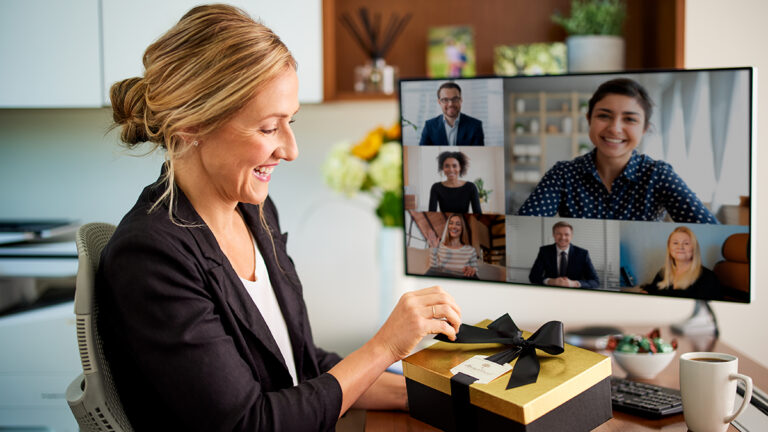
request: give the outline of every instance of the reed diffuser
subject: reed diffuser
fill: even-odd
[[[394,94],[397,77],[397,68],[386,64],[385,57],[411,18],[410,12],[403,16],[394,12],[388,19],[386,26],[382,30],[382,17],[380,13],[375,13],[371,16],[367,8],[361,7],[358,11],[359,24],[357,24],[351,15],[347,12],[342,13],[340,18],[343,25],[350,33],[356,42],[369,58],[366,64],[355,68],[355,80],[354,89],[358,92],[366,92],[390,94]]]

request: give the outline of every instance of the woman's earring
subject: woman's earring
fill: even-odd
[[[199,142],[196,140],[195,139],[192,143],[193,146],[198,146]]]

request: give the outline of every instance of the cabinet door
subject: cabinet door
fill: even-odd
[[[1,0],[0,5],[0,57],[2,64],[0,68],[0,107],[33,107],[38,108],[61,107],[97,107],[101,105],[102,93],[100,43],[98,7],[99,0]]]
[[[114,82],[127,78],[143,75],[142,55],[148,46],[178,21],[187,10],[202,2],[194,0],[133,0],[129,2],[114,0],[103,0],[104,67],[105,104],[109,106],[109,88]],[[298,72],[300,85],[299,97],[302,102],[320,102],[322,98],[322,73],[321,0],[283,0],[278,2],[262,0],[234,0],[225,2],[239,7],[274,30],[293,53],[299,64]]]

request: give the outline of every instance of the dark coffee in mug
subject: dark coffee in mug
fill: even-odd
[[[684,417],[689,430],[700,432],[726,432],[731,422],[748,407],[753,385],[750,377],[738,373],[738,357],[729,354],[708,352],[690,352],[680,355],[680,385]],[[737,381],[743,381],[745,395],[739,407],[734,412],[735,396],[737,389]]]

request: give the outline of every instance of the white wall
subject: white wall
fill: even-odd
[[[752,157],[753,165],[752,173],[755,187],[752,192],[752,260],[753,302],[749,305],[718,303],[713,305],[720,324],[722,338],[764,365],[768,365],[768,345],[754,341],[764,339],[760,333],[768,315],[768,268],[762,264],[768,261],[768,251],[755,245],[765,245],[768,240],[768,228],[764,226],[768,212],[768,189],[768,171],[754,169],[768,165],[768,153],[765,149],[768,132],[768,54],[763,45],[768,38],[768,28],[763,20],[768,14],[768,3],[761,0],[742,0],[727,2],[715,0],[689,0],[686,4],[685,67],[754,66],[758,68],[757,103],[757,139],[754,144]]]

